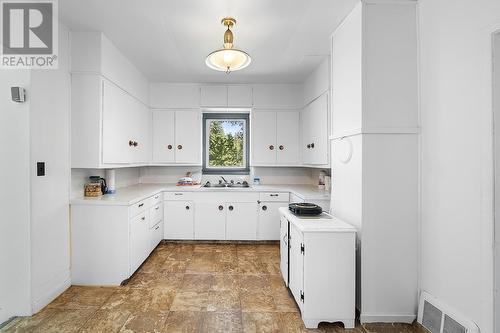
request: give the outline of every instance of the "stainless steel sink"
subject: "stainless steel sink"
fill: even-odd
[[[249,188],[250,186],[247,182],[239,183],[220,183],[212,184],[209,182],[208,182],[204,184],[203,187],[208,188]]]

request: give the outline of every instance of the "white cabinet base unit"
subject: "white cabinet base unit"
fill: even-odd
[[[279,208],[288,206],[290,196],[288,192],[277,192],[275,193],[269,192],[260,193],[258,204],[259,202],[259,206],[257,236],[258,240],[280,240]]]
[[[355,255],[356,229],[350,225],[327,214],[323,214],[317,218],[301,218],[294,215],[286,208],[279,208],[282,226],[281,267],[283,276],[300,310],[302,318],[306,328],[317,328],[320,322],[343,322],[346,328],[354,328],[355,322]]]
[[[161,192],[132,205],[80,204],[71,204],[71,246],[72,284],[81,285],[119,285],[131,276],[163,238],[163,220],[160,214],[162,200]]]

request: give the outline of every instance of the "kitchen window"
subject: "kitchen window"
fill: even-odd
[[[204,113],[203,118],[203,173],[208,174],[249,174],[249,113]]]

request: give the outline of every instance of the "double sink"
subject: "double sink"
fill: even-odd
[[[249,183],[245,181],[241,183],[240,182],[236,183],[231,182],[229,183],[224,183],[220,182],[215,184],[211,184],[210,182],[206,182],[203,186],[205,188],[248,188],[251,186],[248,184]]]

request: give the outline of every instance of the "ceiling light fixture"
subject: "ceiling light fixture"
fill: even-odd
[[[228,28],[224,34],[224,41],[223,48],[212,52],[207,56],[206,61],[207,66],[218,71],[224,71],[229,74],[232,71],[240,70],[248,66],[251,62],[250,55],[241,50],[233,48],[233,34],[230,29],[236,24],[236,20],[230,16],[222,19],[221,23]]]

